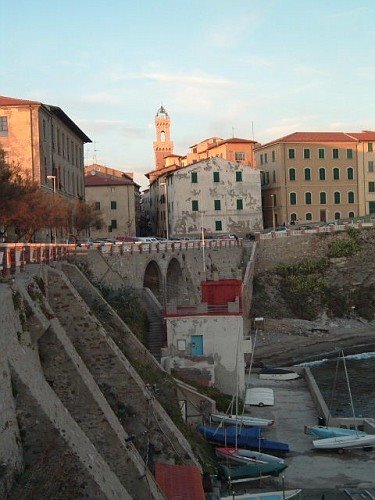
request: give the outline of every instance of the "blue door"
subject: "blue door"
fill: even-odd
[[[192,335],[191,338],[191,355],[194,356],[202,356],[203,354],[203,336],[201,335]]]

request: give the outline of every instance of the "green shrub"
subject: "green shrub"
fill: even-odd
[[[328,256],[332,258],[336,258],[352,256],[360,250],[360,245],[356,239],[350,237],[345,239],[341,238],[333,241],[329,244]]]
[[[288,264],[281,264],[277,266],[276,271],[280,276],[287,277],[291,275],[307,275],[319,272],[323,272],[327,269],[329,265],[329,261],[325,257],[320,259],[306,259],[294,264],[286,265]]]

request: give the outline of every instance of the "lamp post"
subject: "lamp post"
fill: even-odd
[[[275,195],[273,194],[270,195],[271,199],[272,217],[272,223],[273,229],[275,232]]]
[[[55,197],[56,191],[56,176],[54,175],[47,175],[47,179],[53,181],[53,194]],[[56,245],[57,239],[57,229],[55,226],[54,238],[54,242]]]
[[[166,223],[166,238],[168,241],[169,237],[169,222],[168,205],[167,186],[166,182],[163,182],[159,184],[162,187],[164,187],[165,200],[166,208],[165,212],[166,214],[165,225]]]

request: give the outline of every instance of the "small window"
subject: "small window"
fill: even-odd
[[[334,192],[334,203],[336,204],[340,204],[341,202],[341,196],[340,192]]]
[[[113,229],[117,229],[117,220],[113,219],[115,220],[111,220],[111,228]]]
[[[288,149],[288,158],[291,159],[295,159],[295,149]]]
[[[310,157],[310,149],[306,148],[304,148],[303,151],[303,158],[306,159],[310,159],[311,155]]]
[[[242,210],[243,208],[243,200],[241,199],[237,199],[237,210]]]
[[[326,173],[325,168],[320,168],[319,171],[319,179],[321,180],[325,180],[326,178]]]
[[[351,149],[347,149],[346,151],[346,155],[347,159],[353,159],[353,150]]]
[[[355,216],[354,212],[349,212],[348,217],[351,219],[353,219]]]
[[[305,218],[307,221],[311,221],[312,219],[312,213],[306,213]]]
[[[309,205],[312,204],[312,196],[311,192],[306,192],[305,195],[305,204]]]
[[[199,209],[199,205],[198,200],[192,200],[192,211],[198,211]]]
[[[116,210],[117,208],[117,202],[115,201],[111,201],[111,208],[112,210]]]
[[[373,173],[374,171],[374,161],[368,161],[368,171],[369,173]]]
[[[276,207],[276,194],[272,194],[271,196],[270,194],[271,200],[271,207]]]
[[[100,202],[95,202],[94,205],[94,210],[100,210],[101,207]]]
[[[320,159],[324,159],[325,157],[325,149],[323,148],[319,148],[318,151],[318,158]]]
[[[264,155],[264,163],[267,164],[268,162],[268,155],[266,152]]]
[[[213,181],[216,182],[220,182],[220,173],[218,172],[213,172]]]
[[[7,117],[3,116],[1,117],[0,118],[0,136],[7,136],[8,134],[8,121]]]
[[[326,204],[327,197],[325,192],[321,192],[320,195],[320,204]]]
[[[341,216],[342,215],[338,212],[337,211],[334,215],[335,220],[340,220]]]
[[[245,153],[243,152],[235,152],[235,159],[236,161],[240,161],[245,160]]]
[[[292,213],[291,216],[291,222],[295,223],[297,219],[297,215],[296,213]]]
[[[353,202],[354,204],[355,200],[354,202],[355,198],[354,192],[350,191],[349,193],[348,191],[348,203],[352,204]]]
[[[276,160],[276,155],[275,151],[272,151],[272,162],[275,162]]]
[[[373,152],[373,144],[374,143],[370,142],[368,144],[368,152]]]
[[[264,162],[263,158],[263,154],[260,154],[260,162],[262,166]]]
[[[340,178],[340,172],[339,168],[334,168],[333,171],[333,179],[335,180],[339,180]]]
[[[289,171],[289,180],[291,181],[295,181],[296,179],[296,170],[294,168],[290,168]]]
[[[308,181],[312,180],[311,179],[311,169],[309,168],[305,168],[304,171],[305,180]]]
[[[242,180],[242,171],[236,171],[236,182],[241,182]]]
[[[296,193],[292,192],[291,194],[290,192],[290,205],[296,205],[297,201],[297,197]]]
[[[375,192],[375,182],[369,182],[368,185],[368,191],[371,192]]]
[[[274,170],[273,173],[273,183],[276,183],[276,170]]]
[[[221,210],[221,200],[214,200],[214,209],[217,210]]]
[[[333,160],[334,159],[338,159],[339,157],[339,149],[337,148],[333,148],[332,153]]]
[[[349,180],[353,180],[354,178],[354,169],[352,167],[348,167],[347,170],[347,179]]]
[[[219,221],[215,221],[215,230],[218,231],[222,231],[222,221],[218,220]]]
[[[198,183],[198,173],[196,172],[192,172],[191,175],[191,183]]]

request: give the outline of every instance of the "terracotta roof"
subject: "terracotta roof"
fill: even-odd
[[[375,131],[363,131],[359,133],[349,133],[347,134],[359,140],[360,141],[375,141]]]
[[[12,106],[33,105],[42,105],[42,103],[37,101],[26,100],[8,97],[4,96],[0,96],[0,106]]]
[[[205,498],[200,471],[198,467],[186,465],[177,465],[157,463],[155,465],[155,474],[156,480],[167,500],[177,500],[181,499],[186,500],[204,500]]]
[[[258,142],[257,141],[245,139],[235,138],[228,138],[230,139],[225,139],[220,142],[214,144],[210,144],[207,148],[207,150],[214,149],[212,148],[218,147],[224,144],[231,143],[251,143],[255,144]]]
[[[84,179],[85,187],[102,186],[113,186],[130,185],[134,185],[134,182],[127,178],[109,177],[101,175],[85,175]]]
[[[264,147],[272,144],[283,143],[290,143],[329,142],[358,142],[355,138],[348,134],[343,132],[296,132],[258,146],[254,149],[260,149]]]

